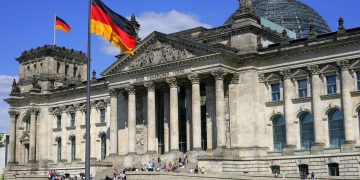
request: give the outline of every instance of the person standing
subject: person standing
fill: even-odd
[[[315,175],[313,171],[311,174],[311,180],[314,180],[315,179]]]

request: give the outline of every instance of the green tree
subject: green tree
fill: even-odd
[[[0,148],[5,147],[6,143],[6,135],[4,133],[0,133]]]

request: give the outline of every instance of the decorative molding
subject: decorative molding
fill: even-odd
[[[175,77],[170,77],[172,78],[167,78],[166,81],[169,85],[171,88],[177,88],[177,81]]]
[[[334,93],[336,94],[332,94],[322,95],[320,96],[321,100],[325,100],[340,99],[341,97],[341,93]]]
[[[9,110],[8,112],[11,119],[15,119],[17,115],[18,116],[20,113],[17,111],[13,110]]]
[[[108,92],[111,97],[117,97],[120,93],[118,89],[110,88],[112,89],[108,89]]]
[[[42,47],[38,47],[37,49],[31,49],[30,51],[26,51],[22,53],[20,57],[16,59],[19,63],[28,62],[26,61],[34,60],[46,57],[48,56],[53,57],[56,59],[69,60],[74,60],[82,62],[86,62],[87,60],[86,54],[80,51],[75,51],[72,49],[66,49],[64,46],[63,48],[52,45],[46,45]]]
[[[239,74],[237,73],[233,73],[230,81],[230,84],[239,84]]]
[[[68,130],[75,130],[76,128],[76,126],[70,126],[65,128]]]
[[[136,88],[132,85],[128,85],[125,89],[129,94],[130,95],[135,95],[136,93]]]
[[[31,107],[28,109],[28,111],[31,115],[35,115],[40,112],[40,109],[39,108]]]
[[[144,84],[145,88],[146,87],[148,91],[155,91],[155,86],[154,81],[148,81],[144,82]]]
[[[338,61],[337,64],[340,68],[342,72],[343,71],[349,71],[350,69],[350,64],[348,60],[340,60],[342,61]]]
[[[275,101],[273,102],[267,102],[265,103],[266,107],[271,107],[280,106],[284,105],[284,102],[282,101]]]
[[[106,126],[107,123],[106,122],[103,122],[99,123],[95,123],[95,126],[98,127],[102,127]]]
[[[258,79],[260,83],[265,83],[266,81],[266,77],[264,73],[259,73],[258,75]]]
[[[210,73],[214,76],[215,80],[223,80],[225,75],[226,75],[225,71],[223,69],[219,68],[215,70]]]
[[[304,103],[311,102],[312,98],[313,97],[306,97],[302,98],[298,98],[292,99],[292,102],[295,104],[299,104]]]
[[[140,68],[157,64],[184,59],[196,56],[185,49],[178,49],[174,48],[171,44],[167,43],[162,43],[158,40],[153,44],[149,46],[148,46],[144,53],[143,53],[138,57],[130,64],[129,69],[133,69]]]
[[[291,79],[292,77],[291,71],[288,67],[288,69],[284,69],[280,71],[281,76],[282,74],[283,79]]]
[[[307,66],[307,68],[311,75],[318,75],[320,73],[320,69],[318,65],[311,65]]]
[[[199,84],[200,83],[200,79],[198,74],[196,73],[192,73],[188,75],[188,79],[190,80],[192,84]]]

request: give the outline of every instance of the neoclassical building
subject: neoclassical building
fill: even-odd
[[[292,24],[272,24],[255,14],[260,10],[255,8],[264,4],[254,1],[254,7],[250,0],[242,0],[240,8],[232,14],[223,26],[208,29],[200,27],[169,34],[154,32],[138,43],[134,56],[121,54],[113,64],[101,73],[100,79],[94,71],[91,83],[91,169],[94,174],[118,167],[135,167],[150,160],[159,158],[164,162],[174,161],[181,155],[185,153],[190,157],[190,161],[204,167],[213,172],[265,175],[271,176],[276,172],[282,171],[295,176],[302,172],[313,172],[318,176],[346,176],[359,177],[360,149],[360,28],[346,29],[343,20],[339,19],[338,31],[329,33],[327,23],[310,7],[294,0],[269,1],[268,7],[278,8],[275,3],[280,3],[282,8],[286,8],[286,1],[303,14],[299,27]],[[84,172],[85,148],[85,128],[86,56],[82,52],[50,45],[23,52],[17,60],[20,65],[19,82],[14,81],[11,95],[6,101],[10,106],[10,163],[6,172],[7,178],[43,177],[51,168],[63,173],[76,174]],[[137,21],[133,16],[130,21],[139,29]],[[306,17],[317,20],[313,23],[306,21]],[[295,39],[289,38],[291,33],[296,34]]]

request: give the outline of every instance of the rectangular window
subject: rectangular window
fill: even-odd
[[[327,94],[335,94],[336,92],[336,75],[332,75],[330,76],[326,76],[327,88]]]
[[[60,128],[61,128],[61,115],[57,115],[56,118],[57,116],[57,126],[55,127]]]
[[[299,80],[298,83],[298,93],[300,98],[307,97],[307,80]]]
[[[280,101],[280,84],[278,83],[276,84],[271,84],[272,102],[273,100],[273,102],[277,101]]]
[[[360,90],[360,72],[358,72],[356,73],[357,81],[357,90]]]
[[[75,113],[71,113],[70,116],[70,121],[71,119],[70,124],[70,126],[73,127],[75,126],[75,117],[76,119]]]
[[[105,111],[106,113],[105,109],[100,109],[100,121],[101,123],[105,122]]]

